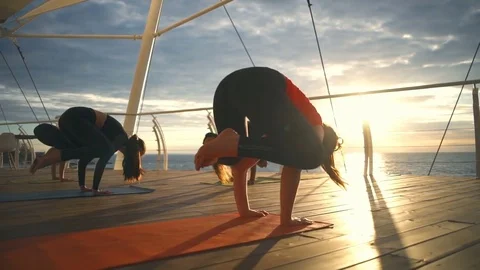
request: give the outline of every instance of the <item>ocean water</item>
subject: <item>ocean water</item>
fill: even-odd
[[[388,174],[413,175],[427,175],[431,167],[435,157],[435,153],[384,153],[380,154],[375,154],[373,158],[374,162],[374,171],[382,172]],[[444,175],[467,176],[475,176],[475,152],[447,152],[445,153],[439,153],[432,168],[430,175]],[[362,162],[361,169],[363,172],[363,153],[361,158],[355,159]]]
[[[374,173],[382,173],[390,175],[427,175],[436,153],[375,153],[373,157]],[[475,153],[471,152],[446,152],[444,153],[439,153],[431,172],[431,175],[475,176]],[[343,172],[354,173],[363,173],[364,165],[364,155],[361,151],[357,153],[346,153],[342,159],[342,155],[336,155],[336,165],[339,170]],[[194,154],[169,154],[168,170],[194,170],[194,166],[193,162],[194,158]],[[157,155],[146,154],[142,159],[142,164],[145,169],[150,170],[163,170],[163,158],[157,163]],[[270,172],[278,172],[280,168],[279,164],[270,163],[266,168],[257,168],[257,171]],[[108,168],[113,168],[114,157],[112,158]],[[323,172],[320,168],[311,172]],[[94,166],[93,163],[90,167]]]

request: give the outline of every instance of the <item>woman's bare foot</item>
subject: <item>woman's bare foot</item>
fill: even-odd
[[[33,174],[38,170],[45,167],[56,163],[60,161],[61,159],[60,151],[57,149],[51,148],[45,155],[41,157],[37,157],[32,164],[29,170],[31,174]]]
[[[29,170],[31,174],[35,174],[36,171],[45,167],[51,164],[48,164],[48,160],[44,157],[37,157],[31,165]]]
[[[195,157],[195,167],[197,171],[204,167],[210,166],[215,162],[217,158],[222,157],[237,157],[238,153],[238,145],[239,137],[238,133],[233,130],[229,128],[223,131],[214,139],[203,145],[199,149]]]
[[[37,157],[32,163],[29,169],[29,171],[32,175],[33,174],[35,173],[38,161],[39,157]],[[34,170],[35,168],[35,171]]]
[[[243,217],[261,217],[265,216],[269,214],[267,211],[263,210],[253,210],[251,209],[247,211],[249,212],[243,213],[238,213]]]
[[[288,226],[308,225],[314,224],[313,223],[313,221],[309,219],[304,217],[300,218],[296,217],[293,217],[289,220],[285,221],[281,221],[281,225]]]

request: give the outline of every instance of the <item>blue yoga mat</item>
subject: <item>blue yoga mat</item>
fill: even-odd
[[[48,191],[36,192],[20,193],[4,194],[0,194],[0,202],[8,202],[21,201],[36,200],[59,199],[67,198],[84,197],[93,197],[92,192],[81,192],[77,189],[72,190],[60,190]],[[109,191],[113,193],[109,195],[101,195],[104,196],[124,195],[131,194],[138,194],[149,193],[154,191],[154,189],[145,188],[136,186],[127,186],[123,187],[117,187],[105,188]]]

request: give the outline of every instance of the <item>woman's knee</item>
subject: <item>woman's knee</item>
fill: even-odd
[[[38,137],[43,137],[48,136],[55,132],[58,132],[58,128],[50,124],[42,123],[35,127],[33,131],[34,135]]]
[[[63,148],[65,143],[64,144],[63,136],[58,128],[50,124],[43,123],[34,128],[33,132],[37,139],[44,144],[50,146],[54,147],[58,149]]]

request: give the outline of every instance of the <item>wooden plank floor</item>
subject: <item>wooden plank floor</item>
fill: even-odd
[[[123,269],[418,269],[480,269],[480,183],[479,179],[456,177],[399,176],[380,176],[366,178],[356,175],[345,177],[349,183],[348,191],[343,191],[320,174],[318,179],[301,181],[295,208],[295,214],[317,220],[334,223],[334,228],[309,232],[277,239],[268,239],[260,242],[134,265]],[[0,240],[59,233],[145,222],[184,218],[230,212],[236,210],[231,186],[208,185],[201,182],[215,183],[217,178],[210,172],[176,171],[149,171],[140,186],[156,188],[154,193],[117,196],[0,203]],[[77,182],[53,183],[49,179],[49,169],[40,170],[36,176],[30,176],[26,170],[14,171],[0,168],[0,193],[39,191],[77,188]],[[279,182],[250,185],[249,194],[252,208],[279,214]],[[106,171],[101,188],[122,185],[121,171]],[[76,179],[75,172],[67,172],[68,177]],[[87,179],[91,179],[92,171],[87,173]],[[268,172],[257,176],[272,176]]]

